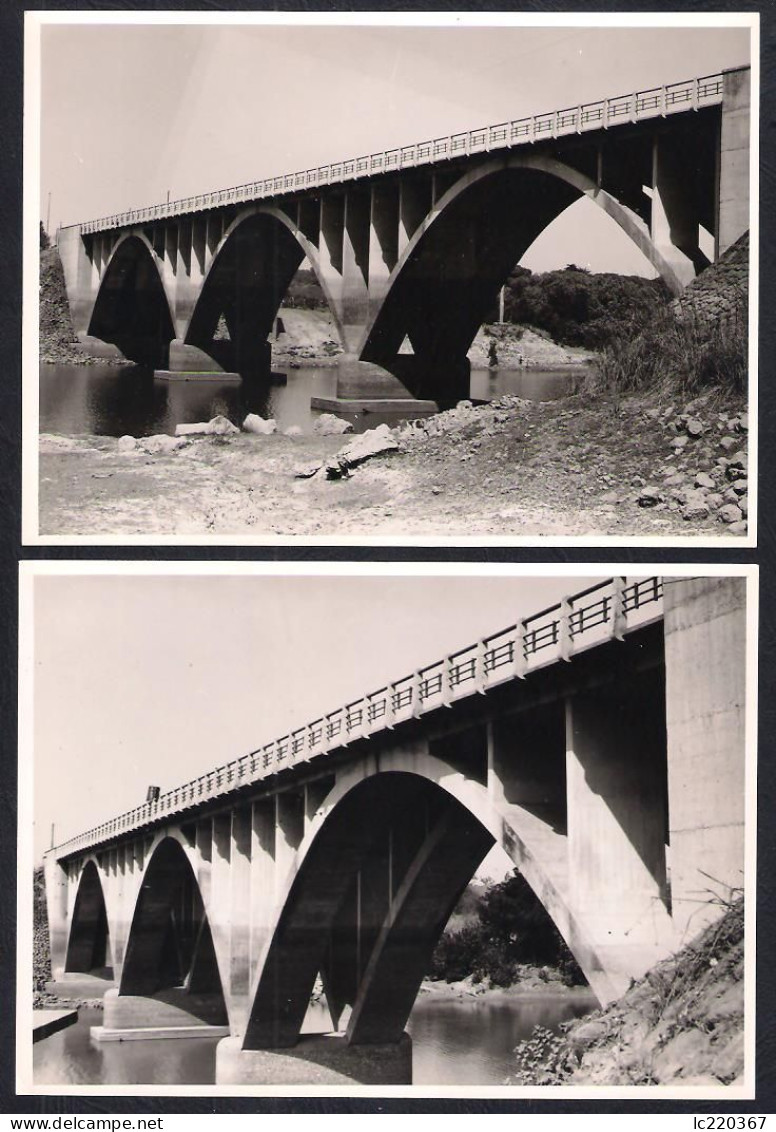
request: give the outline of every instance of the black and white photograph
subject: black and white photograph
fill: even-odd
[[[517,14],[135,13],[27,12],[25,139],[24,533],[27,543],[265,543],[489,545],[755,545],[758,83],[758,13],[521,16]]]
[[[25,562],[21,580],[21,718],[17,1090],[24,1094],[170,1095],[609,1096],[736,1100],[754,1096],[754,937],[757,572],[755,567],[554,568],[396,565],[324,566],[109,562]]]

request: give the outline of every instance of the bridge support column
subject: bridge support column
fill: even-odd
[[[72,911],[69,907],[69,892],[70,884],[66,866],[61,865],[50,852],[44,858],[44,872],[46,891],[46,906],[48,920],[52,976],[55,980],[60,973],[64,972],[67,944]]]
[[[671,578],[664,587],[669,807],[673,917],[679,937],[694,935],[719,914],[721,906],[712,897],[729,898],[730,889],[743,886],[745,853],[744,838],[745,796],[746,581],[742,578]]]
[[[653,147],[652,201],[651,214],[651,239],[664,259],[670,265],[681,284],[685,286],[691,282],[697,273],[707,262],[700,252],[698,241],[698,218],[688,179],[685,159],[673,140],[660,136],[655,139]]]
[[[749,68],[725,72],[724,77],[720,153],[719,194],[719,211],[717,227],[717,256],[723,254],[749,227],[749,189],[751,72]]]
[[[658,956],[649,950],[670,944],[674,935],[664,902],[666,883],[665,741],[649,721],[658,711],[652,711],[640,688],[630,697],[621,685],[604,694],[581,693],[566,701],[566,762],[570,893],[573,906],[587,926],[599,952],[609,954],[613,971],[622,965],[632,974],[641,965],[645,971]],[[625,948],[631,953],[619,963],[616,951]],[[644,964],[637,962],[636,949],[645,948]]]
[[[410,1036],[405,1033],[399,1042],[368,1045],[349,1045],[343,1034],[303,1034],[295,1047],[276,1050],[242,1050],[239,1038],[225,1038],[216,1047],[216,1085],[407,1085],[412,1083],[412,1046]]]
[[[237,809],[232,812],[231,823],[229,945],[229,981],[226,989],[230,1017],[242,1016],[247,1008],[250,985],[251,918],[251,809]]]

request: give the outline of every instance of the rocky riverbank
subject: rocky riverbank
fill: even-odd
[[[551,402],[531,402],[508,396],[477,408],[464,401],[456,409],[386,429],[391,439],[384,452],[333,478],[324,467],[337,459],[345,439],[338,435],[280,435],[231,430],[229,434],[149,438],[134,442],[107,437],[40,437],[40,530],[43,535],[169,535],[351,537],[475,537],[741,535],[747,530],[747,416],[744,402],[705,396],[685,405],[665,404],[653,396],[630,396],[613,403],[603,396],[580,393]]]
[[[659,964],[638,981],[618,1001],[567,1025],[561,1037],[543,1030],[516,1048],[517,1071],[510,1084],[721,1086],[743,1084],[745,1063],[744,1004],[744,905],[741,897],[729,904],[724,915],[673,956]]]

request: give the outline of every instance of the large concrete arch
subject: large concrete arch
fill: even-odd
[[[113,967],[112,950],[112,937],[109,927],[106,900],[99,868],[95,859],[91,856],[84,864],[78,883],[67,942],[64,966],[64,973],[87,973]]]
[[[130,360],[160,367],[167,365],[170,341],[175,337],[173,317],[174,304],[165,284],[154,249],[144,233],[134,230],[120,238],[114,247],[102,273],[87,329],[88,336],[115,345]]]
[[[364,360],[383,365],[429,396],[438,393],[445,400],[444,377],[458,371],[475,334],[510,270],[549,223],[583,194],[611,217],[647,257],[675,294],[684,286],[674,266],[652,240],[645,221],[586,174],[550,156],[512,154],[488,161],[464,173],[435,201],[406,244],[387,280],[383,302],[365,327],[358,354]],[[404,339],[409,339],[415,356],[398,354]],[[441,383],[439,389],[431,389],[434,379]]]
[[[258,965],[243,1044],[245,1049],[286,1047],[296,1042],[316,975],[321,971],[335,1026],[346,1004],[352,1007],[346,1035],[355,1044],[397,1040],[406,1022],[433,949],[458,896],[491,846],[498,843],[525,877],[567,943],[600,1000],[615,998],[618,988],[586,927],[581,923],[543,858],[541,838],[526,816],[492,798],[485,784],[469,778],[421,744],[414,748],[383,752],[346,770],[323,801],[291,865],[276,906],[276,917]],[[354,944],[348,923],[355,875],[379,861],[378,848],[391,808],[398,805],[402,816],[418,812],[418,800],[430,803],[433,819],[399,868],[394,864],[395,887],[392,903],[377,908],[379,923],[374,924],[356,980],[344,978],[340,969],[353,961]],[[331,965],[326,948],[327,936],[334,940],[340,971]],[[401,780],[398,793],[387,784]]]

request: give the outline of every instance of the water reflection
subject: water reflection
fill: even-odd
[[[311,398],[368,398],[376,396],[373,382],[336,367],[302,367],[267,380],[203,379],[169,381],[155,378],[152,370],[137,366],[116,367],[42,364],[40,368],[39,431],[67,435],[146,436],[158,433],[174,434],[176,424],[203,421],[221,413],[238,425],[249,411],[277,419],[280,431],[295,426],[308,433],[320,411],[311,408]],[[472,372],[471,395],[475,400],[488,400],[510,393],[530,399],[554,399],[572,390],[578,366],[561,371],[527,369]],[[406,412],[349,413],[338,410],[338,414],[351,421],[358,432],[385,422],[393,425],[405,417],[423,415],[410,406]]]
[[[437,994],[422,995],[415,1004],[409,1026],[413,1041],[413,1078],[414,1084],[499,1085],[513,1069],[513,1047],[538,1025],[556,1031],[561,1022],[592,1010],[596,1003],[589,991],[563,995],[548,994],[517,999],[475,999],[440,1001]],[[215,1080],[215,1050],[219,1038],[92,1043],[89,1026],[102,1024],[102,1012],[82,1008],[77,1024],[33,1046],[34,1081],[37,1085],[78,1084],[213,1084]],[[310,1008],[303,1029],[322,1031],[330,1026],[327,1010],[321,1005]]]

